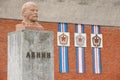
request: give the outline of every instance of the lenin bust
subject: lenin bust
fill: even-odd
[[[38,10],[37,5],[33,2],[26,2],[22,7],[22,14],[23,20],[21,24],[17,24],[16,26],[16,30],[22,30],[26,29],[39,30],[43,30],[42,24],[41,26],[37,21],[38,19]]]

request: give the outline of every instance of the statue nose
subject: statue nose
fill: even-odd
[[[33,12],[36,14],[38,14],[38,12],[36,11]]]
[[[34,12],[33,15],[38,16],[38,13],[36,12]]]

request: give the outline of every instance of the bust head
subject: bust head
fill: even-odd
[[[26,2],[22,7],[22,11],[23,21],[29,23],[36,22],[38,18],[38,10],[37,5],[33,2]]]
[[[27,3],[23,4],[22,9],[22,13],[23,19],[22,24],[17,24],[16,26],[16,30],[30,29],[31,29],[34,30],[32,29],[37,30],[41,30],[45,29],[41,26],[43,25],[41,25],[37,22],[38,16],[38,10],[37,5],[33,2],[25,2]]]

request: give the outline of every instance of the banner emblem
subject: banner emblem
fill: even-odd
[[[96,47],[101,48],[102,46],[102,34],[91,34],[91,47]]]
[[[85,39],[82,35],[78,35],[76,38],[76,44],[80,46],[82,46],[84,44],[85,40]]]
[[[84,33],[76,33],[74,34],[75,36],[75,46],[78,47],[86,47],[86,34]]]
[[[60,44],[65,45],[68,43],[68,36],[63,33],[59,36],[59,38]]]
[[[93,45],[97,47],[100,46],[101,40],[101,39],[97,34],[92,38],[93,44]]]
[[[57,35],[58,42],[58,46],[69,46],[70,44],[69,36],[69,32],[58,32]]]

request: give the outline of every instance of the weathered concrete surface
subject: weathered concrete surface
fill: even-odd
[[[54,80],[54,58],[53,51],[54,53],[53,47],[54,49],[53,42],[53,32],[46,31],[28,30],[20,30],[22,31],[18,31],[9,33],[8,38],[8,80]],[[50,53],[49,54],[49,55],[46,54]]]
[[[105,25],[116,26],[120,26],[120,0],[32,0],[30,1],[35,1],[38,4],[39,8],[39,19],[40,21],[57,22],[63,22],[74,23],[91,24]],[[21,6],[27,1],[29,1],[30,0],[0,0],[0,18],[20,19],[21,19]]]

